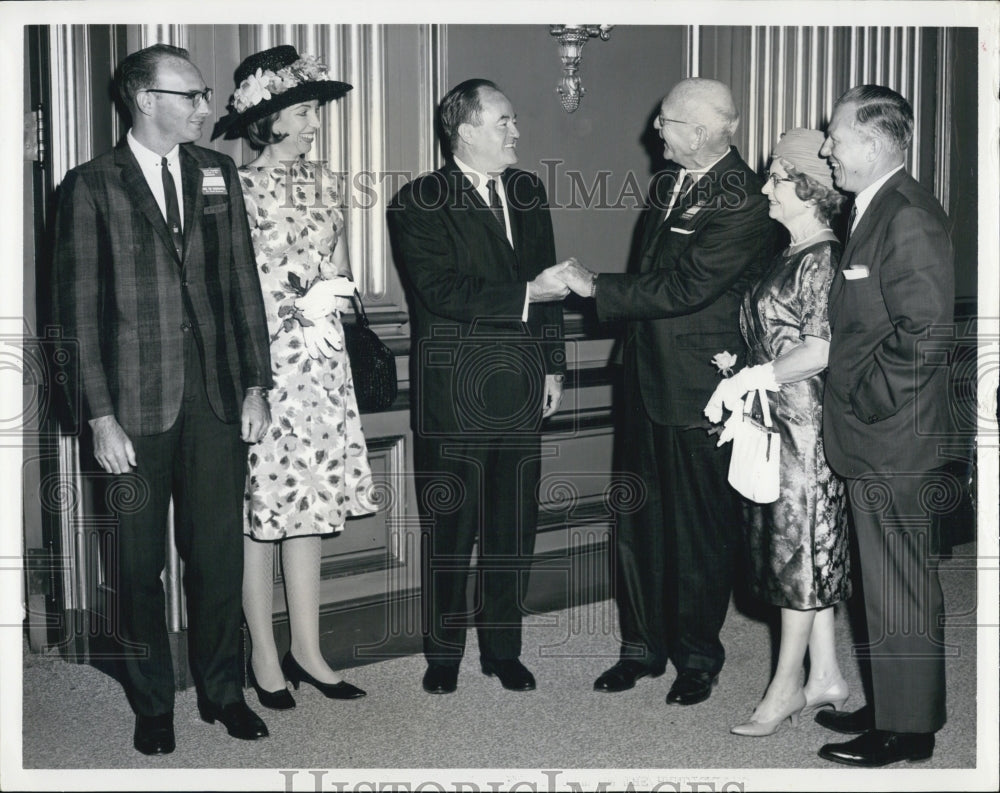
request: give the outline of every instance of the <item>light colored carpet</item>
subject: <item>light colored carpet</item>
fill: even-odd
[[[616,615],[613,603],[607,601],[526,619],[524,661],[538,679],[536,692],[510,693],[478,670],[478,650],[472,634],[455,695],[430,696],[419,687],[426,662],[417,655],[350,669],[345,678],[370,692],[366,698],[351,702],[329,701],[309,686],[294,693],[298,708],[285,712],[266,711],[249,689],[246,700],[266,719],[271,735],[265,741],[243,742],[228,737],[220,724],[208,725],[198,719],[193,689],[178,693],[175,714],[177,750],[169,756],[148,758],[132,750],[133,717],[118,682],[90,666],[71,664],[52,656],[25,654],[23,696],[23,765],[27,769],[809,769],[832,770],[815,752],[823,743],[840,739],[808,719],[797,729],[784,728],[766,740],[731,736],[729,726],[748,717],[768,683],[772,642],[767,626],[732,607],[722,636],[729,657],[712,698],[689,709],[665,705],[664,698],[674,675],[671,668],[658,680],[642,679],[633,690],[616,695],[593,692],[593,679],[617,658]],[[941,576],[949,614],[955,615],[945,633],[954,653],[948,659],[948,724],[939,732],[933,760],[912,769],[972,769],[976,762],[976,643],[975,624],[975,545],[957,547],[955,560],[944,562]],[[863,702],[857,662],[852,658],[850,628],[842,611],[836,618],[842,668],[851,686],[850,710]],[[336,790],[326,778],[305,777],[294,782],[311,790]],[[284,775],[272,774],[270,786],[285,789]],[[810,777],[818,788],[821,774]],[[536,784],[546,790],[544,775]]]

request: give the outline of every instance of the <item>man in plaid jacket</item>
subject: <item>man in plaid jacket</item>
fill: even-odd
[[[168,505],[174,498],[176,545],[184,562],[191,663],[201,715],[207,722],[221,721],[235,738],[254,739],[267,735],[266,726],[243,702],[238,661],[242,570],[242,504],[248,446],[262,436],[271,421],[264,391],[272,383],[265,315],[238,177],[232,159],[194,145],[209,114],[211,93],[185,50],[158,44],[127,56],[115,82],[134,124],[116,149],[70,171],[61,185],[55,232],[54,299],[55,317],[74,344],[74,400],[93,433],[94,458],[102,468],[132,490],[131,507],[118,513],[115,557],[108,569],[118,595],[117,630],[124,652],[125,686],[136,716],[134,748],[148,755],[174,750],[173,711],[175,685],[166,625],[162,582]]]

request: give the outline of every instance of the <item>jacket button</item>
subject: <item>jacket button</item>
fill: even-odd
[[[191,324],[186,322],[181,325],[181,327],[182,331],[186,332],[190,330],[191,330]]]
[[[871,415],[867,418],[869,423],[873,423],[878,420],[878,416],[876,415]]]

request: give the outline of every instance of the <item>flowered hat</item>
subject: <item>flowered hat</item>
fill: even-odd
[[[311,55],[300,56],[292,45],[281,45],[248,56],[236,70],[234,76],[237,87],[228,104],[229,114],[218,120],[213,131],[212,140],[224,134],[226,139],[238,138],[250,124],[297,103],[317,99],[320,104],[340,98],[353,88],[350,84],[329,79],[327,67]]]

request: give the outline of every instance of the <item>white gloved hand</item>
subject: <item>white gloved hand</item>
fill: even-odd
[[[316,279],[305,294],[295,300],[295,305],[307,319],[314,320],[322,318],[334,311],[337,297],[349,297],[353,294],[356,287],[352,280],[344,276],[339,276],[329,279]]]
[[[717,386],[705,407],[703,413],[711,423],[716,424],[722,422],[723,411],[723,407],[729,391],[731,391],[731,379],[723,379]]]
[[[304,343],[307,353],[313,358],[319,360],[332,357],[335,352],[343,349],[343,342],[336,325],[325,318],[321,318],[311,325],[300,325]]]
[[[742,410],[742,399],[748,391],[763,389],[771,391],[780,391],[780,386],[774,378],[773,361],[761,365],[743,368],[733,376],[720,382],[704,409],[705,416],[713,423],[719,423],[722,419],[722,406],[733,412]]]
[[[743,420],[742,410],[738,410],[733,412],[724,424],[717,443],[717,447],[720,447],[726,443],[731,442],[734,438],[739,426]]]

